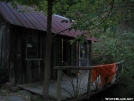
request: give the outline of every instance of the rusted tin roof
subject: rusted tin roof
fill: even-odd
[[[4,18],[5,19],[10,23],[14,25],[20,26],[32,29],[40,30],[42,31],[46,31],[47,29],[47,17],[44,15],[45,14],[40,12],[34,11],[35,10],[31,7],[26,8],[25,6],[23,6],[17,5],[17,8],[16,9],[12,7],[13,6],[9,3],[0,2],[0,12],[1,14]],[[73,30],[73,29],[69,31],[70,30],[66,30],[64,29],[67,29],[71,27],[71,23],[67,23],[63,22],[63,23],[60,21],[67,19],[67,18],[62,17],[55,15],[53,15],[52,18],[52,33],[58,33],[60,34],[63,35],[71,37],[76,37],[78,35],[82,34],[82,32]],[[97,41],[96,38],[92,37],[89,37],[88,40]],[[28,9],[28,11],[25,10]],[[65,30],[66,31],[64,31],[63,30]],[[61,32],[61,33],[59,33],[59,32]]]

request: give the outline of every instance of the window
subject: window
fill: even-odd
[[[37,33],[31,33],[33,34],[29,34],[27,35],[27,39],[26,50],[27,50],[26,54],[27,58],[40,58],[40,53],[39,55],[40,51],[40,46],[39,42],[40,44],[39,39],[39,34]]]

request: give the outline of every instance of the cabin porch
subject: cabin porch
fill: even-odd
[[[101,80],[100,77],[96,78],[96,79],[93,83],[91,79],[92,77],[91,69],[92,71],[94,68],[94,66],[85,67],[73,66],[58,66],[54,68],[57,70],[57,82],[56,80],[52,80],[50,81],[50,85],[49,92],[50,98],[58,101],[70,99],[79,99],[84,98],[82,99],[89,98],[91,96],[96,94],[104,90],[118,82],[119,78],[121,75],[123,69],[123,65],[121,64],[124,62],[118,62],[120,63],[116,63],[116,74],[115,74],[113,79],[112,79],[111,83],[105,82],[106,83],[102,85],[101,82],[100,84]],[[17,85],[17,86],[23,89],[27,90],[36,94],[43,95],[43,82],[38,82],[36,83],[23,84]],[[65,74],[62,70],[66,70],[68,68],[70,70],[72,70],[73,75],[69,75],[69,76]],[[73,74],[75,73],[76,75]]]

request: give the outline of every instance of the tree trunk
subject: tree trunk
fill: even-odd
[[[49,0],[47,1],[48,3],[48,7],[47,22],[47,29],[46,42],[45,53],[45,57],[44,62],[45,60],[44,64],[45,62],[44,71],[44,80],[43,93],[43,97],[48,100],[49,98],[49,87],[50,75],[51,61],[51,56],[52,42],[52,36],[51,29],[52,23],[51,25],[52,21],[52,6],[53,0]]]

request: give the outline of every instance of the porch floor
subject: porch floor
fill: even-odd
[[[62,77],[61,86],[62,90],[61,88],[61,96],[62,98],[60,99],[64,100],[72,97],[73,95],[74,97],[74,89],[76,90],[77,88],[77,92],[80,92],[77,94],[81,95],[87,92],[87,88],[88,76],[87,76],[88,74],[84,76],[79,76],[79,80],[76,79],[78,78],[74,77],[74,78],[70,80],[73,82],[74,88],[72,87],[72,83],[70,81],[67,77]],[[32,83],[27,84],[23,84],[17,85],[19,87],[26,90],[36,94],[43,95],[43,80],[42,82]],[[57,81],[55,80],[51,80],[50,83],[49,94],[50,98],[55,99],[56,101],[57,97]],[[93,88],[92,86],[91,91]],[[78,81],[78,85],[77,84]]]
[[[79,76],[79,78],[78,80],[75,76],[73,79],[72,78],[70,83],[70,81],[67,77],[62,77],[61,86],[62,90],[61,88],[61,100],[63,100],[67,99],[72,98],[73,95],[74,97],[74,91],[78,90],[77,91],[79,96],[83,95],[83,94],[87,93],[87,90],[88,76],[87,77],[88,73],[84,74],[86,75]],[[21,88],[31,92],[42,96],[43,94],[43,82],[38,82],[36,83],[23,84],[17,85],[17,86]],[[57,100],[57,81],[55,80],[51,80],[50,82],[49,91],[49,95],[51,99]],[[95,91],[102,88],[102,86],[96,88],[96,84],[90,84],[90,91]],[[71,83],[72,81],[73,83],[74,87],[73,89],[72,83]]]

